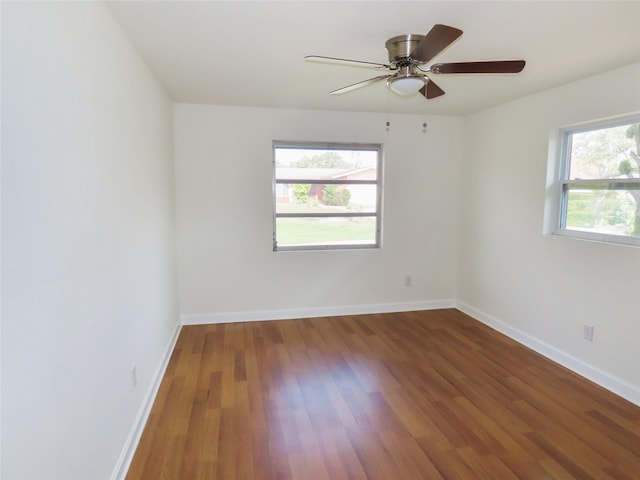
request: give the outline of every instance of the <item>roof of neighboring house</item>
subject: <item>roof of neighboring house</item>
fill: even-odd
[[[346,170],[338,174],[331,178],[340,178],[349,176],[373,170],[374,172],[376,169],[376,167],[363,167],[359,168],[347,170]]]
[[[369,170],[375,170],[375,167],[367,167],[351,169],[318,168],[286,168],[277,167],[277,178],[282,179],[307,179],[311,180],[334,179],[340,179],[355,174],[365,172]]]

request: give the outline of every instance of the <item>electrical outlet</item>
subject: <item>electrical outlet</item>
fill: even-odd
[[[583,329],[583,336],[585,340],[589,341],[593,341],[594,335],[594,326],[592,325],[584,324]]]
[[[137,366],[135,365],[133,365],[131,369],[131,380],[133,388],[135,388],[137,385]]]
[[[405,278],[405,287],[410,287],[412,284],[412,276],[410,275],[406,275]]]

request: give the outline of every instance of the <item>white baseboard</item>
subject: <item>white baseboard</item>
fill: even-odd
[[[124,445],[115,467],[111,476],[111,480],[124,480],[126,476],[149,416],[158,391],[177,341],[182,326],[178,323],[173,333],[164,352],[160,363],[154,375],[150,386]]]
[[[321,317],[333,316],[396,312],[439,309],[444,308],[455,308],[456,302],[451,299],[435,300],[379,304],[353,305],[326,307],[318,307],[290,309],[214,313],[196,314],[189,314],[181,315],[181,325],[194,325],[272,320]]]
[[[635,404],[640,406],[640,389],[626,381],[616,377],[530,335],[463,302],[457,301],[456,308],[468,315],[542,355],[584,377]]]

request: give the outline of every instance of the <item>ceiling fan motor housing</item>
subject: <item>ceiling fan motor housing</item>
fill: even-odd
[[[411,59],[411,54],[417,45],[424,37],[424,35],[416,34],[406,34],[394,37],[393,37],[386,41],[385,46],[391,63],[401,67],[406,66],[417,63]]]

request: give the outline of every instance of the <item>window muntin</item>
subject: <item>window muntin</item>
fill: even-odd
[[[562,135],[562,159],[560,185],[561,198],[558,233],[589,239],[640,246],[640,115],[608,122],[593,124],[580,128],[563,130]]]
[[[381,169],[382,155],[380,144],[327,144],[284,142],[273,142],[274,155],[273,164],[274,220],[273,251],[292,250],[362,248],[376,248],[380,246],[382,181]]]

